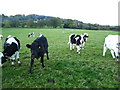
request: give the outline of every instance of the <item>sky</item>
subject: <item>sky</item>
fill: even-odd
[[[23,14],[27,15],[32,14],[36,14],[40,15],[51,16],[58,17],[66,19],[70,19],[82,21],[85,23],[99,24],[102,25],[110,25],[114,26],[118,25],[118,3],[120,0],[1,0],[0,3],[0,14],[4,14],[10,16],[10,15]]]

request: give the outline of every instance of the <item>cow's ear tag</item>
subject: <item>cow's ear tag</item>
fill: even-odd
[[[40,49],[40,46],[39,47]]]

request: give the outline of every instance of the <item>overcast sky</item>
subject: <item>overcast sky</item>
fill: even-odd
[[[26,14],[24,15],[33,14],[44,15],[49,16],[53,16],[68,19],[74,19],[82,21],[85,23],[91,23],[95,24],[95,23],[103,25],[118,25],[118,4],[119,0],[1,0],[0,3],[0,13],[7,15]]]

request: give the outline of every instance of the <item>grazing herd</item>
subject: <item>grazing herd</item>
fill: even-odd
[[[26,44],[26,47],[30,49],[31,53],[30,71],[31,74],[32,72],[32,67],[35,59],[37,59],[41,58],[42,67],[44,68],[45,67],[44,62],[44,57],[45,53],[47,55],[47,59],[49,59],[48,52],[48,43],[47,39],[44,35],[40,33],[38,38],[34,40],[31,44]],[[4,48],[3,52],[0,52],[0,66],[8,60],[11,60],[12,62],[12,66],[14,66],[14,63],[15,59],[18,60],[18,64],[20,65],[19,55],[20,45],[20,41],[15,37],[9,35],[6,39],[4,43]],[[108,35],[105,39],[103,51],[103,55],[104,57],[107,50],[108,48],[111,51],[112,57],[116,59],[118,61],[119,54],[120,50],[120,41],[117,39],[120,38],[120,36],[118,35]],[[77,52],[79,56],[80,54],[80,50],[85,48],[84,47],[85,43],[86,43],[89,36],[87,33],[84,33],[80,35],[76,34],[71,34],[69,35],[69,39],[68,43],[70,46],[70,50],[73,50],[75,46],[77,48]],[[35,33],[33,32],[31,33],[29,33],[28,36],[29,37],[35,36]],[[0,35],[0,39],[4,38],[3,37],[3,35]]]

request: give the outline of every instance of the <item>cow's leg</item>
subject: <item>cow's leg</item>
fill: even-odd
[[[30,73],[32,73],[32,68],[34,61],[35,60],[31,59],[30,68]]]
[[[82,49],[84,49],[85,41],[81,46]]]
[[[70,50],[73,50],[73,44],[70,43]]]
[[[80,56],[80,48],[77,44],[76,46],[78,55],[79,54]]]
[[[45,55],[41,56],[41,61],[43,69],[45,67],[44,64],[44,56]]]
[[[19,51],[17,51],[16,54],[16,58],[18,61],[19,66],[21,63],[19,59]]]
[[[75,45],[73,45],[72,49],[74,50]]]
[[[14,61],[16,60],[11,60],[12,62],[12,64],[10,65],[14,66]]]
[[[14,66],[15,58],[15,54],[13,54],[10,58],[10,59],[12,62],[12,64],[10,65]]]
[[[103,51],[103,55],[104,57],[107,50],[107,48],[104,43]]]
[[[17,61],[18,59],[18,63],[20,66],[21,63],[18,57]]]
[[[118,60],[119,56],[119,51],[116,47],[115,51],[116,61],[119,61],[119,58]]]
[[[111,50],[112,57],[115,58],[114,52],[115,51]]]
[[[15,59],[11,59],[12,63],[11,65],[14,66]]]
[[[46,52],[47,56],[48,61],[49,60],[48,51]]]
[[[116,61],[119,61],[119,56],[117,56],[116,59]]]

